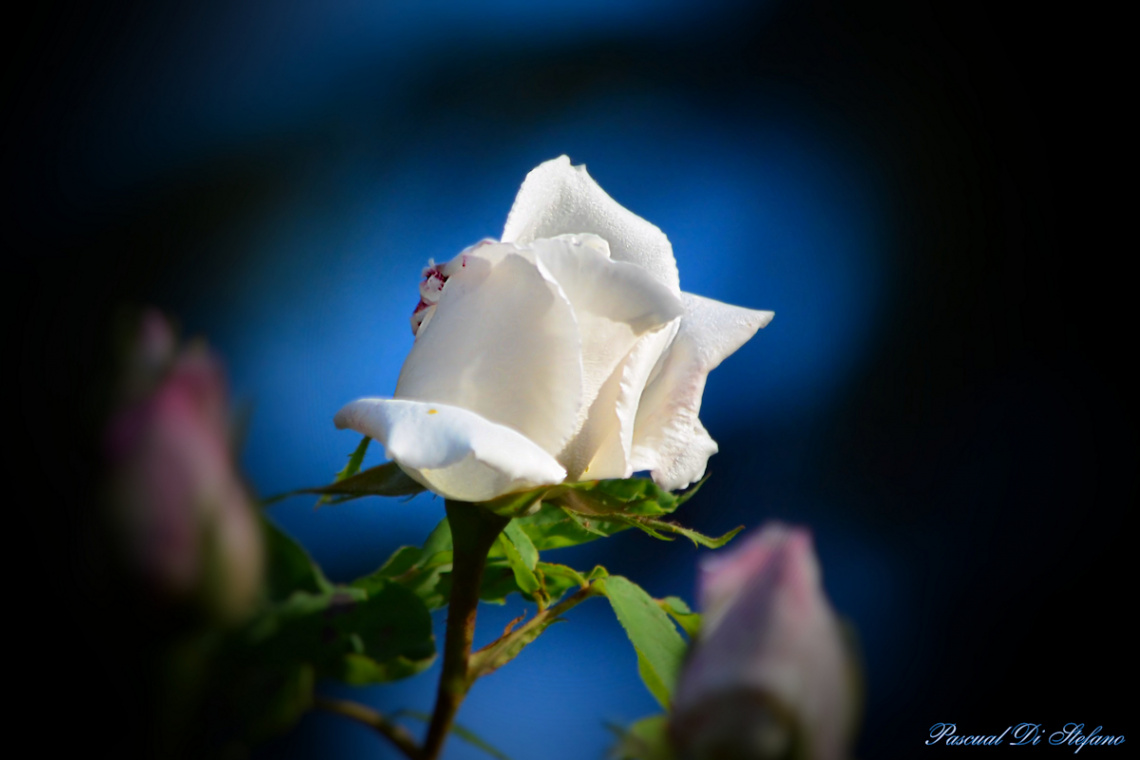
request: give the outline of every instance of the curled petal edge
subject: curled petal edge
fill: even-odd
[[[351,429],[382,442],[389,459],[395,461],[408,475],[439,495],[459,501],[482,502],[510,493],[563,482],[567,472],[552,456],[527,437],[508,427],[492,422],[473,412],[449,405],[401,399],[365,398],[349,403],[336,414],[334,422],[338,429]]]
[[[502,241],[528,244],[537,239],[554,237],[564,234],[593,233],[607,240],[613,260],[632,263],[645,270],[675,294],[680,294],[679,275],[671,244],[659,228],[621,205],[606,193],[588,173],[584,165],[573,166],[566,155],[545,162],[528,173],[515,199],[502,234]]]
[[[681,297],[685,310],[677,335],[662,356],[643,392],[637,412],[633,438],[633,470],[650,470],[656,483],[669,490],[677,490],[699,480],[705,472],[708,458],[717,452],[717,445],[698,419],[707,375],[772,320],[773,312],[748,309],[683,292]]]

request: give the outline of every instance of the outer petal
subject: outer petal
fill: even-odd
[[[700,478],[705,470],[708,459],[718,448],[700,422],[698,416],[707,375],[772,319],[773,313],[742,308],[683,292],[682,297],[686,312],[677,335],[669,349],[663,356],[641,398],[633,436],[633,470],[651,470],[654,480],[660,485],[671,490],[684,487]]]
[[[467,409],[492,422],[512,427],[548,452],[557,453],[576,431],[582,396],[581,339],[573,309],[563,293],[535,264],[530,253],[504,243],[475,248],[447,265],[450,275],[430,322],[422,325],[401,372],[394,396]]]
[[[342,408],[333,419],[338,428],[349,428],[382,442],[389,459],[395,461],[412,477],[433,491],[448,498],[464,501],[485,501],[507,493],[563,482],[566,472],[554,458],[535,443],[511,428],[491,422],[471,411],[446,405],[396,399],[369,398],[355,401]]]
[[[592,479],[631,477],[633,473],[632,445],[636,418],[641,397],[653,369],[676,335],[682,320],[675,320],[668,325],[652,333],[642,336],[600,391],[589,413],[589,431],[596,443],[596,451],[582,475]]]
[[[572,479],[577,479],[590,464],[603,440],[611,436],[610,429],[618,429],[618,421],[609,387],[621,377],[620,368],[645,335],[659,330],[679,318],[684,310],[680,298],[638,266],[608,259],[605,241],[590,235],[536,240],[531,246],[540,269],[556,283],[573,308],[582,338],[583,388],[576,435],[558,455],[558,460],[566,466]],[[592,471],[590,477],[608,477],[610,469],[625,470],[629,457],[622,457],[602,475]]]
[[[538,238],[549,238],[568,233],[593,233],[608,241],[613,259],[634,264],[644,269],[675,293],[680,293],[678,272],[671,245],[661,229],[619,205],[588,175],[584,166],[573,167],[566,155],[543,163],[528,174],[521,187],[510,212],[502,236],[502,241],[526,244]]]

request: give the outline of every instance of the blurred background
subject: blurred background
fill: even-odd
[[[1130,295],[1114,227],[1124,210],[1109,181],[1124,164],[1114,147],[1113,49],[1087,21],[977,3],[697,0],[275,3],[205,1],[191,5],[47,3],[7,30],[2,141],[10,376],[17,394],[17,496],[10,535],[27,595],[25,694],[32,713],[56,721],[62,709],[72,731],[39,734],[48,746],[111,744],[139,728],[114,606],[86,590],[101,561],[89,535],[110,328],[121,304],[154,305],[175,316],[185,336],[205,336],[227,364],[233,395],[249,414],[242,463],[260,496],[329,481],[359,439],[332,429],[332,415],[352,398],[390,394],[413,337],[408,324],[422,266],[501,230],[517,188],[531,167],[565,152],[620,203],[659,226],[672,240],[684,290],[777,314],[773,322],[710,376],[701,417],[722,451],[710,461],[711,480],[677,517],[708,534],[776,518],[812,527],[830,599],[859,632],[867,693],[858,757],[914,757],[934,722],[957,722],[962,733],[1000,733],[1008,724],[1081,722],[1130,737],[1136,726],[1118,691],[1137,664],[1125,611],[1134,595],[1123,516],[1136,499],[1137,430]],[[626,724],[657,709],[638,679],[635,657],[607,604],[592,601],[473,691],[458,719],[514,758],[599,759],[613,739],[605,724]],[[400,544],[419,544],[443,514],[442,502],[423,495],[411,501],[369,499],[317,511],[307,497],[272,506],[272,520],[303,543],[334,581],[369,573]],[[677,593],[692,603],[700,549],[630,533],[553,558],[627,575],[657,595]],[[260,751],[264,757],[397,757],[380,739],[336,716],[313,715]],[[355,695],[381,709],[430,711],[438,665],[429,674]],[[490,640],[523,605],[484,611],[480,638]],[[484,756],[454,739],[447,758]]]

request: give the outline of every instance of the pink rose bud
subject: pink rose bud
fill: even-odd
[[[198,600],[212,613],[231,619],[238,617],[252,604],[262,582],[263,546],[259,522],[234,465],[230,441],[226,385],[220,363],[201,346],[185,349],[151,391],[119,411],[110,424],[107,441],[112,473],[111,490],[113,517],[123,539],[129,564],[156,596],[172,601]],[[156,362],[172,343],[168,328],[151,313],[144,316],[141,333],[128,364],[128,373]]]
[[[848,756],[855,721],[854,680],[839,623],[821,588],[819,567],[808,531],[771,522],[734,551],[707,558],[701,568],[699,599],[703,614],[702,629],[682,673],[674,700],[670,732],[682,758],[834,760]]]

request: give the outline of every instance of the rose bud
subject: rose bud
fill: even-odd
[[[701,566],[699,600],[703,613],[702,627],[678,682],[669,729],[681,759],[765,760],[783,758],[802,760],[834,760],[848,756],[855,719],[855,679],[839,623],[823,592],[810,534],[805,530],[771,522],[734,551],[709,557]]]
[[[149,384],[149,392],[139,394],[113,417],[106,440],[111,472],[110,491],[112,519],[122,539],[128,568],[151,594],[168,603],[197,602],[211,615],[234,620],[247,611],[261,586],[264,550],[259,520],[235,468],[230,440],[226,387],[220,362],[202,346],[194,346],[171,358],[174,338],[164,320],[152,313],[145,315],[129,361],[124,386],[136,391]],[[165,375],[156,377],[164,358],[168,358]]]
[[[707,375],[772,319],[772,313],[739,307],[683,292],[671,244],[660,229],[615,202],[585,171],[562,156],[531,170],[519,191],[499,241],[485,239],[443,264],[428,263],[410,323],[416,338],[391,398],[364,398],[348,404],[334,417],[335,425],[375,438],[408,475],[442,496],[462,501],[486,501],[513,492],[569,481],[630,477],[634,472],[650,471],[655,482],[672,491],[700,480],[717,446],[698,418]]]

